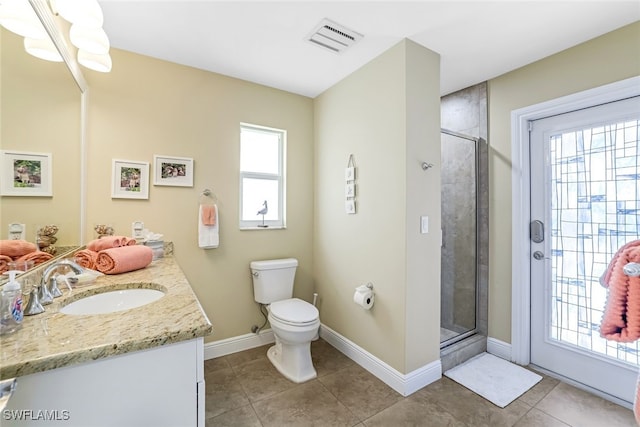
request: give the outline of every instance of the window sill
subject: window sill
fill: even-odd
[[[263,227],[259,227],[255,226],[257,227],[240,227],[241,232],[242,231],[261,230],[259,231],[270,230],[279,230],[286,229],[286,226],[273,226]]]

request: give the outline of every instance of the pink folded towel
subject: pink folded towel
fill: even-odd
[[[0,255],[0,274],[5,272],[9,270],[9,266],[8,265],[12,260],[12,258],[8,256],[4,255]]]
[[[81,266],[85,268],[91,269],[95,269],[95,265],[97,258],[98,254],[99,253],[88,249],[83,249],[75,253],[75,261]]]
[[[153,256],[152,248],[142,245],[135,245],[133,246],[125,246],[107,249],[100,251],[97,256],[96,263],[96,269],[105,274],[118,274],[132,271],[144,268],[151,263]]]
[[[26,254],[16,259],[16,261],[34,261],[34,264],[37,265],[43,263],[52,259],[54,255],[38,250],[33,252]]]
[[[30,253],[37,251],[38,247],[33,243],[23,240],[0,240],[0,255],[4,255],[13,258],[17,258]]]
[[[201,213],[202,217],[202,224],[208,226],[214,226],[216,223],[216,205],[202,205]]]
[[[92,241],[87,244],[87,249],[97,252],[106,249],[125,246],[136,245],[136,239],[131,239],[125,236],[106,236]]]

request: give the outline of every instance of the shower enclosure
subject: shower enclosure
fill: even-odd
[[[440,344],[443,348],[475,334],[478,327],[478,171],[478,147],[479,139],[449,130],[441,129],[441,181],[442,237],[441,266],[441,331]]]

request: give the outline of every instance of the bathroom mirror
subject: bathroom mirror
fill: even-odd
[[[83,207],[83,124],[84,116],[82,112],[86,87],[82,89],[68,64],[43,60],[32,56],[25,51],[22,37],[0,27],[0,149],[6,152],[0,154],[1,179],[6,179],[8,169],[13,169],[17,158],[29,157],[30,153],[36,153],[39,166],[50,163],[52,173],[50,179],[51,195],[0,195],[0,239],[9,239],[9,223],[25,224],[25,240],[35,242],[37,228],[52,224],[58,227],[55,256],[60,256],[82,245]],[[34,182],[48,178],[34,167],[30,177]]]

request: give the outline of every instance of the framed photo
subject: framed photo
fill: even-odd
[[[52,153],[41,153],[25,152],[9,150],[1,150],[0,155],[1,172],[0,181],[0,195],[5,196],[31,196],[50,197],[53,195],[52,186]]]
[[[149,199],[149,163],[125,160],[112,159],[112,198],[145,199]]]
[[[192,158],[177,157],[171,156],[154,155],[154,185],[161,186],[172,186],[193,187],[193,165],[194,163]]]
[[[348,183],[346,184],[345,185],[345,196],[347,199],[350,198],[354,198],[356,195],[356,188],[355,183]]]
[[[347,182],[356,180],[355,179],[355,167],[348,167],[346,168],[345,169],[345,181]]]
[[[356,204],[355,200],[351,199],[345,201],[345,212],[348,214],[355,214],[356,212]]]

